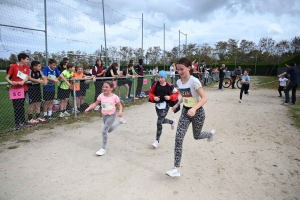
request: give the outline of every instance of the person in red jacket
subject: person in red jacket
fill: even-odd
[[[170,101],[174,101],[178,100],[178,92],[176,88],[170,83],[166,83],[167,77],[167,73],[163,70],[159,72],[158,77],[158,81],[157,81],[153,83],[149,92],[149,101],[155,103],[155,107],[158,118],[157,120],[157,124],[156,139],[152,145],[156,148],[157,148],[160,140],[160,138],[162,131],[162,124],[169,124],[171,125],[171,129],[174,130],[176,124],[176,120],[175,119],[171,120],[166,118],[167,115],[169,110],[170,105]]]
[[[29,56],[25,53],[22,53],[18,54],[18,59],[19,63],[15,64],[12,64],[7,74],[6,79],[7,82],[12,85],[12,89],[21,89],[24,93],[24,97],[25,97],[26,94],[28,90],[28,85],[24,83],[28,80],[28,78],[30,69],[28,65],[29,61]],[[26,122],[25,117],[25,111],[24,104],[25,98],[18,98],[20,99],[13,99],[12,101],[14,110],[15,124],[15,130],[19,130],[21,126],[26,125],[30,125]]]

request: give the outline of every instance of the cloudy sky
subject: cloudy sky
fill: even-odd
[[[213,47],[217,41],[226,41],[230,38],[238,40],[246,39],[258,43],[259,39],[265,37],[271,37],[277,42],[285,39],[289,40],[296,36],[300,36],[300,0],[294,0],[218,0],[136,0],[127,1],[121,0],[104,0],[105,7],[106,41],[107,47],[114,46],[118,48],[122,46],[128,46],[136,48],[142,47],[142,13],[143,15],[143,44],[144,50],[151,46],[160,46],[163,50],[164,44],[164,23],[165,25],[165,49],[169,50],[179,44],[179,29],[180,31],[180,44],[191,43],[201,44],[207,43]],[[77,50],[91,54],[105,45],[104,39],[102,3],[98,0],[47,0],[48,50],[50,52]],[[45,30],[44,19],[44,5],[42,0],[27,0],[20,4],[18,0],[0,0],[0,37],[0,57],[6,57],[11,53],[17,53],[23,50],[38,51],[45,51],[45,39],[44,32],[20,29],[4,26],[5,25],[30,28],[30,29]]]

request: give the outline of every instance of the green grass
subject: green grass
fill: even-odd
[[[0,82],[6,82],[5,78],[6,76],[6,72],[0,72]]]
[[[297,91],[297,100],[295,105],[292,105],[288,106],[288,112],[293,121],[291,124],[295,126],[300,130],[300,97],[299,99],[300,86],[298,86]],[[274,76],[268,77],[270,76],[257,76],[258,80],[258,82],[257,86],[260,88],[264,88],[268,89],[277,90],[278,88],[278,81],[268,84],[266,84],[272,81],[278,80],[278,77]],[[275,93],[277,92],[275,91],[274,91]]]

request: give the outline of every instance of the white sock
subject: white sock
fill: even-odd
[[[52,110],[49,110],[48,113],[49,116],[53,115],[52,114]]]
[[[44,112],[44,116],[47,116],[47,112]]]

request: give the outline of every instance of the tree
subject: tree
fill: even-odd
[[[9,62],[13,63],[17,63],[18,62],[18,58],[17,57],[15,54],[11,54],[9,58]]]
[[[215,46],[215,50],[218,55],[219,59],[221,60],[225,60],[225,59],[227,55],[227,48],[228,50],[227,45],[228,45],[227,42],[221,41],[220,41],[216,43]]]
[[[298,53],[296,52],[300,52],[300,36],[293,38],[290,42],[290,47],[293,54]]]

